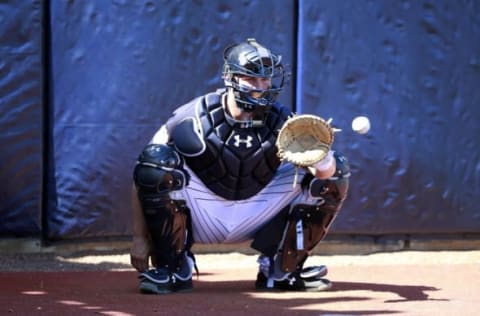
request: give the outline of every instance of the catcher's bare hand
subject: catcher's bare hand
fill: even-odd
[[[150,246],[150,242],[147,237],[143,237],[134,236],[132,242],[130,253],[130,258],[131,264],[136,270],[140,272],[146,272],[149,268]]]

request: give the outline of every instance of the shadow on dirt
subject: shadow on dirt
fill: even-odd
[[[383,283],[353,282],[334,282],[333,288],[327,292],[311,293],[261,292],[254,289],[254,274],[251,280],[235,281],[235,270],[232,270],[231,280],[212,281],[206,280],[216,275],[211,273],[201,273],[198,278],[194,276],[194,288],[193,292],[164,295],[143,295],[138,292],[138,275],[129,264],[110,261],[92,263],[70,262],[81,257],[63,257],[50,254],[3,256],[0,259],[0,277],[4,286],[0,290],[10,313],[14,312],[30,314],[41,307],[43,312],[50,311],[52,315],[67,314],[71,316],[83,315],[90,310],[100,313],[128,316],[137,315],[221,315],[319,315],[328,316],[405,314],[412,306],[401,304],[407,302],[438,301],[449,301],[431,298],[429,292],[441,289],[424,285],[403,285]],[[44,293],[41,295],[32,295],[32,293]],[[383,302],[389,304],[379,304],[379,300]]]

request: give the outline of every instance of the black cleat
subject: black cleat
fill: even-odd
[[[285,277],[281,279],[270,279],[262,272],[258,272],[255,286],[257,290],[262,290],[297,291],[317,292],[330,289],[332,285],[328,279],[324,278],[328,271],[326,266],[315,266],[305,268],[300,271],[298,271],[285,275]]]
[[[166,268],[160,268],[152,269],[140,274],[140,283],[139,288],[141,293],[150,294],[167,294],[175,292],[187,292],[193,289],[192,275],[193,261],[191,258],[186,256],[186,260],[173,272],[171,272]]]

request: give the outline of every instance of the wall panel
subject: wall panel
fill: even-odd
[[[480,91],[477,86],[480,81],[480,6],[478,1],[326,1],[304,0],[300,2],[299,72],[298,97],[302,112],[311,112],[334,119],[334,123],[345,131],[337,134],[335,146],[349,157],[352,165],[351,192],[343,211],[332,228],[335,233],[351,234],[478,233],[480,229],[479,184],[480,136]],[[371,132],[366,136],[359,136],[351,131],[350,122],[356,115],[368,115],[372,123]]]
[[[292,1],[108,1],[82,1],[54,1],[51,8],[53,95],[51,112],[53,116],[53,165],[51,171],[54,175],[49,188],[50,203],[48,207],[48,236],[52,239],[61,239],[128,235],[131,231],[130,192],[133,168],[138,154],[159,126],[171,113],[174,108],[203,93],[211,91],[223,85],[221,80],[222,52],[226,45],[253,36],[266,45],[283,52],[287,61],[292,62],[294,50],[294,6]],[[288,103],[291,99],[292,92],[288,88],[283,97]]]
[[[12,0],[0,2],[0,147],[0,237],[40,237],[42,226],[42,186],[44,168],[43,163],[43,79],[44,71],[42,61],[42,34],[43,4],[39,1]]]

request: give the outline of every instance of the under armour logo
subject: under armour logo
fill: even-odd
[[[240,135],[234,135],[235,143],[234,141],[234,146],[239,147],[240,145],[240,143],[244,143],[246,147],[247,148],[248,148],[252,147],[252,143],[253,137],[249,135],[246,139],[242,139],[241,140]]]

